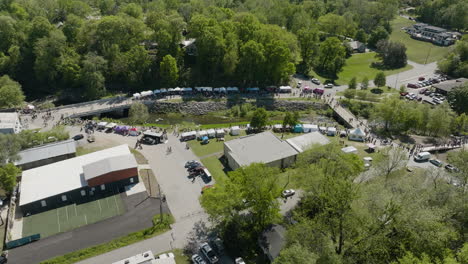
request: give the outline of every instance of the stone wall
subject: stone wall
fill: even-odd
[[[189,102],[164,102],[158,101],[153,103],[150,107],[150,111],[156,113],[181,113],[195,115],[203,115],[213,111],[227,110],[235,104],[228,101],[224,100],[222,101],[215,101],[197,102],[193,101]],[[276,100],[256,100],[247,102],[260,107],[265,107],[265,109],[270,110],[298,111],[312,109],[322,109],[326,108],[326,105],[320,102],[304,101]]]

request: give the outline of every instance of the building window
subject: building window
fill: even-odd
[[[67,199],[66,195],[62,195],[62,197],[61,195],[62,201],[67,201]]]
[[[101,186],[101,190],[105,190],[105,184],[102,184]]]
[[[43,200],[42,199],[41,204],[42,207],[46,207],[47,205],[45,200]]]
[[[81,190],[81,195],[84,196],[86,195],[86,191],[85,190]]]
[[[130,183],[134,183],[134,178],[130,178]]]

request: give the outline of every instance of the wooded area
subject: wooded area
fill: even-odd
[[[346,47],[342,44],[345,37],[358,38],[362,41],[368,39],[371,46],[376,44],[378,40],[387,38],[390,30],[389,21],[395,16],[399,2],[392,0],[346,2],[338,0],[332,1],[282,1],[278,0],[216,1],[193,1],[171,0],[158,1],[90,0],[1,0],[0,8],[0,76],[7,75],[22,86],[25,94],[30,98],[37,98],[47,95],[65,95],[74,101],[94,99],[116,91],[131,92],[151,88],[172,86],[221,85],[276,85],[288,82],[289,76],[297,70],[306,74],[312,69],[333,79],[344,64]]]

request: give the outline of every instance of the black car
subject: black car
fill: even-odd
[[[208,243],[203,243],[200,248],[200,249],[203,254],[208,260],[211,264],[218,263],[219,260],[218,257],[214,251],[210,246]]]
[[[197,254],[194,254],[192,257],[192,262],[195,264],[206,264],[206,263],[203,259],[202,257]]]
[[[450,172],[459,172],[459,169],[452,165],[448,164],[445,166],[445,169]]]
[[[80,140],[84,138],[84,135],[83,134],[80,134],[76,135],[72,138],[76,141]]]
[[[153,145],[156,144],[156,140],[150,137],[143,137],[142,139],[142,143],[149,145]]]

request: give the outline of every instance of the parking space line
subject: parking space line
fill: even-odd
[[[59,213],[59,209],[61,208],[57,209],[57,218],[58,228],[58,232],[60,232],[60,224]]]

